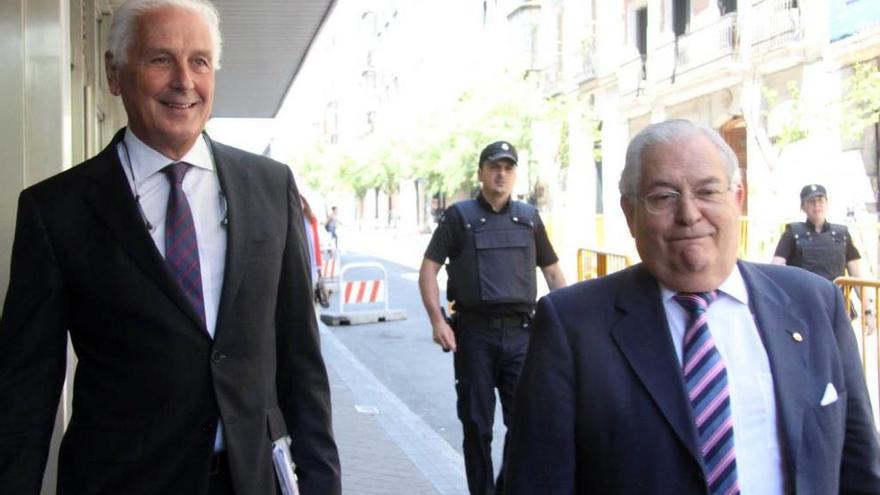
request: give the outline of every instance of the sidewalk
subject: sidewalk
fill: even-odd
[[[334,335],[320,324],[323,354],[327,366],[331,389],[334,431],[341,458],[343,493],[354,495],[455,495],[467,493],[462,457],[379,381]]]

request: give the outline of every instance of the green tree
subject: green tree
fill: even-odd
[[[283,161],[291,165],[295,173],[297,181],[306,185],[310,189],[324,195],[333,190],[338,181],[341,158],[337,150],[319,143],[310,149],[306,149],[294,156],[284,158]]]
[[[379,185],[379,177],[372,168],[372,157],[359,154],[354,154],[348,153],[343,156],[339,170],[339,180],[353,192],[359,201],[363,201],[367,193]]]
[[[849,140],[859,139],[865,128],[880,123],[880,70],[875,63],[865,63],[855,64],[851,77],[844,84],[842,104],[842,129],[844,137]]]
[[[790,112],[787,119],[783,122],[779,133],[773,141],[774,145],[781,149],[790,143],[804,139],[809,135],[805,127],[805,122],[806,118],[800,89],[796,81],[788,81],[787,86],[789,97],[786,103],[790,104]],[[768,109],[772,109],[779,104],[779,91],[766,87],[762,87],[762,93],[768,105]],[[769,115],[770,111],[765,111],[765,116]]]
[[[479,152],[486,144],[498,140],[509,140],[521,151],[530,149],[532,125],[538,119],[545,118],[550,106],[535,87],[532,81],[508,74],[503,77],[493,79],[492,84],[475,86],[461,94],[450,108],[445,108],[432,115],[431,122],[417,141],[412,154],[413,174],[425,180],[430,192],[452,193],[463,188],[472,189],[478,185],[476,172]]]

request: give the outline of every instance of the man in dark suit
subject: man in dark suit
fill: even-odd
[[[0,324],[0,494],[38,494],[65,369],[68,332],[79,360],[73,385],[73,410],[59,456],[58,494],[269,494],[278,491],[275,471],[290,466],[272,454],[284,455],[288,437],[302,494],[339,494],[340,490],[339,460],[331,428],[329,390],[311,297],[300,200],[290,170],[279,163],[211,141],[202,131],[211,111],[220,44],[217,13],[207,0],[147,2],[125,2],[114,15],[107,58],[108,87],[122,99],[130,122],[98,156],[26,190],[20,196],[9,289]]]
[[[650,125],[630,142],[620,184],[621,204],[643,262],[622,272],[556,291],[539,301],[529,350],[514,405],[506,485],[506,494],[784,494],[880,493],[880,451],[854,335],[839,290],[829,282],[802,270],[737,261],[738,219],[743,197],[735,154],[713,130],[681,119]]]

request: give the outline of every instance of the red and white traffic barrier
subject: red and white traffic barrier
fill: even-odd
[[[321,321],[329,325],[352,325],[401,320],[406,318],[406,311],[399,309],[389,309],[388,280],[387,271],[381,263],[373,262],[341,264],[338,283],[340,290],[338,298],[338,311],[325,311],[320,314]],[[346,279],[347,272],[354,269],[359,272],[368,271],[372,272],[371,276],[360,279]],[[377,303],[371,309],[359,310],[353,310],[348,307],[355,305],[364,305]],[[382,278],[373,278],[379,273]],[[379,303],[382,307],[376,308]]]
[[[337,270],[337,262],[338,256],[335,255],[335,253],[332,253],[325,258],[325,262],[323,268],[323,276],[326,278],[335,278]]]
[[[385,298],[385,292],[383,289],[383,280],[359,280],[355,281],[346,281],[343,294],[345,304],[355,304],[384,302]]]

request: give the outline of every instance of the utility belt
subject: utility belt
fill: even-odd
[[[454,315],[456,329],[462,328],[462,326],[476,326],[489,329],[500,330],[507,328],[525,328],[531,325],[533,315],[529,314],[504,316],[490,316],[467,312],[459,312]]]

